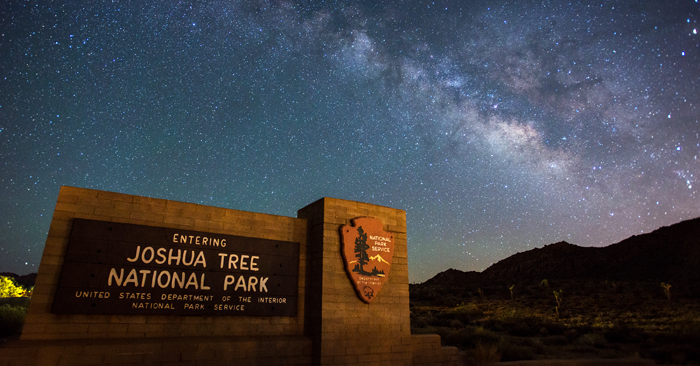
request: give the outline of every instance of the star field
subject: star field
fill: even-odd
[[[61,184],[286,216],[324,196],[367,202],[407,210],[410,282],[421,282],[446,269],[481,270],[512,254],[562,240],[582,246],[601,246],[699,215],[700,133],[700,5],[694,0],[664,2],[615,0],[594,2],[472,1],[345,2],[341,1],[147,1],[135,2],[5,1],[0,12],[0,271],[36,272]]]

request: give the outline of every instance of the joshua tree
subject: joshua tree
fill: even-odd
[[[559,308],[561,304],[562,298],[562,291],[561,289],[558,291],[555,290],[553,291],[557,305],[555,309],[557,314],[558,319],[560,317]]]
[[[514,284],[509,287],[509,288],[511,296],[511,301],[514,301],[514,297],[513,290],[515,285]]]
[[[540,286],[545,288],[548,289],[550,288],[549,283],[547,279],[543,279],[540,284]]]
[[[671,299],[670,291],[671,285],[672,284],[667,284],[663,282],[662,281],[661,285],[668,300],[669,302]]]
[[[483,290],[480,288],[478,288],[477,291],[479,294],[482,301],[483,301],[484,295]]]

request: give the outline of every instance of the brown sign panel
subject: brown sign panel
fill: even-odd
[[[382,221],[373,218],[361,217],[352,220],[352,226],[344,225],[340,227],[342,252],[345,263],[346,271],[358,295],[364,302],[369,303],[377,296],[383,284],[389,275],[394,251],[394,236],[382,230]]]
[[[158,227],[79,219],[75,219],[73,225],[52,311],[58,314],[113,314],[158,315],[297,316],[299,257],[299,243]]]

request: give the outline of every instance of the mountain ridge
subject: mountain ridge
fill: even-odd
[[[465,272],[453,269],[449,269],[424,282],[425,285],[445,287],[461,286],[468,284],[479,286],[484,283],[495,284],[531,282],[544,279],[633,281],[652,281],[681,282],[697,289],[700,281],[700,218],[695,218],[659,228],[649,233],[632,236],[619,242],[603,247],[583,247],[565,242],[559,242],[512,255],[494,264],[481,272]]]

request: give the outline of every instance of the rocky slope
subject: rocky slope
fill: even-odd
[[[600,248],[592,247],[582,247],[564,242],[557,243],[515,254],[494,264],[482,272],[466,272],[450,269],[437,275],[423,284],[428,286],[477,288],[485,284],[530,283],[544,279],[631,281],[637,281],[681,283],[686,290],[692,289],[696,296],[700,296],[700,228],[700,217],[658,229],[650,233],[634,236],[615,244]]]

